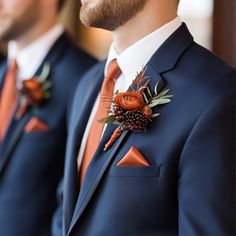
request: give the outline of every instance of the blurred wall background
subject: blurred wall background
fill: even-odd
[[[236,66],[236,0],[216,0],[214,1],[213,28],[213,51],[217,54],[224,58],[229,62],[235,66]]]
[[[183,21],[186,22],[190,30],[194,37],[196,42],[206,47],[236,67],[236,0],[180,0],[180,4],[178,13]],[[68,0],[61,15],[61,20],[78,45],[100,60],[105,58],[107,54],[112,38],[110,32],[104,30],[92,28],[87,28],[82,25],[79,20],[79,16],[80,0]]]

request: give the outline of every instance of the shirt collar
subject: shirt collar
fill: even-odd
[[[113,59],[117,59],[117,62],[120,67],[125,78],[130,78],[134,79],[136,75],[148,62],[159,47],[181,26],[181,20],[178,15],[176,18],[154,31],[137,42],[125,50],[120,54],[118,54],[113,43],[110,48],[105,68],[104,74],[106,74],[107,68],[109,64]]]
[[[10,41],[8,45],[8,60],[15,58],[17,62],[18,68],[19,68],[18,79],[22,80],[29,79],[33,76],[44,59],[52,46],[59,37],[63,32],[64,28],[61,24],[57,24],[51,29],[49,31],[33,42],[26,47],[20,50],[18,50],[17,45],[15,41]]]

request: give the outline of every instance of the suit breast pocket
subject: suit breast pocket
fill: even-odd
[[[159,177],[160,175],[160,169],[161,165],[159,163],[158,165],[144,166],[113,166],[110,168],[109,175],[111,177],[129,177],[133,178],[144,177]]]

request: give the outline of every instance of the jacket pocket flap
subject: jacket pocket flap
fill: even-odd
[[[162,165],[154,165],[150,166],[113,166],[111,167],[109,172],[109,176],[114,177],[159,177],[160,175],[160,166]]]

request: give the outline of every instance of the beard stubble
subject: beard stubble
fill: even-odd
[[[115,0],[117,1],[111,0],[100,0],[95,6],[91,6],[85,2],[82,6],[80,10],[80,18],[83,24],[87,26],[106,29],[106,30],[113,31],[119,27],[123,25],[131,19],[135,17],[144,7],[147,0]]]

